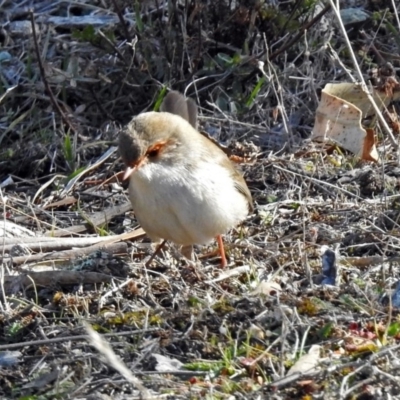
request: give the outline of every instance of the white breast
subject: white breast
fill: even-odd
[[[148,162],[131,175],[129,194],[137,219],[152,240],[166,239],[182,245],[201,244],[206,243],[218,235],[223,234],[246,218],[248,211],[247,199],[236,189],[228,170],[214,162],[200,162],[195,169],[190,171],[184,167],[168,166]]]

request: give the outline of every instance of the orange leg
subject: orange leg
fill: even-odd
[[[222,236],[220,235],[218,235],[216,239],[217,239],[218,244],[220,252],[221,258],[221,268],[225,268],[227,266],[227,262],[226,258],[225,253]]]

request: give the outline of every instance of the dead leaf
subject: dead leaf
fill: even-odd
[[[153,353],[152,356],[156,359],[157,363],[156,367],[155,365],[155,370],[161,372],[167,372],[178,371],[182,370],[183,364],[183,363],[178,360],[174,358],[167,357],[160,354]]]
[[[319,361],[320,357],[320,352],[321,346],[317,345],[312,345],[308,353],[308,354],[301,356],[298,360],[289,370],[286,376],[296,373],[300,373],[303,374],[313,372],[315,371]]]
[[[256,338],[257,339],[262,340],[265,338],[265,334],[263,330],[258,326],[254,324],[251,324],[248,330],[249,333],[252,338]]]
[[[375,161],[379,161],[379,156],[375,146],[374,130],[370,129],[365,130],[361,124],[362,117],[367,115],[371,106],[364,101],[366,96],[357,85],[351,84],[327,84],[322,91],[321,100],[316,113],[315,123],[311,138],[314,139],[331,140],[365,160]]]
[[[265,295],[269,296],[270,295],[276,295],[276,294],[281,292],[281,286],[277,283],[272,281],[268,281],[262,280],[259,284],[250,294],[252,296],[256,296]]]
[[[374,115],[375,111],[365,92],[362,89],[361,85],[352,83],[328,83],[323,90],[331,95],[344,100],[358,108],[361,111],[363,118]],[[382,110],[389,105],[392,101],[400,98],[400,92],[392,92],[391,96],[387,94],[387,91],[374,88],[369,88],[370,91],[375,102],[378,106],[380,110]]]

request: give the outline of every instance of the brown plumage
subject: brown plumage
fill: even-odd
[[[133,208],[138,220],[151,239],[155,241],[162,239],[170,240],[185,247],[183,254],[194,244],[204,244],[216,236],[220,246],[223,267],[226,262],[221,236],[244,219],[253,209],[251,194],[243,178],[223,151],[195,129],[197,122],[197,107],[191,99],[186,99],[179,92],[170,92],[166,97],[161,107],[162,112],[149,112],[138,115],[121,131],[119,139],[119,148],[121,156],[128,168],[125,176],[130,178],[129,193]]]

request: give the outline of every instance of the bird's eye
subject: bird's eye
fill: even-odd
[[[157,156],[159,153],[159,149],[152,149],[154,150],[150,150],[147,154],[149,158],[153,158]]]
[[[147,150],[146,155],[149,159],[158,157],[165,147],[165,146],[167,142],[165,141],[159,141],[154,144],[150,146]]]

